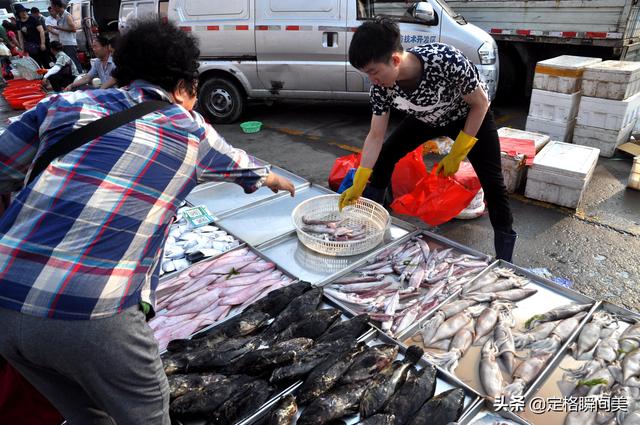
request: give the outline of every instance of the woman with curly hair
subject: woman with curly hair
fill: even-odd
[[[64,93],[43,100],[0,135],[0,193],[20,191],[0,221],[0,354],[58,408],[69,424],[169,424],[169,389],[153,333],[145,320],[153,315],[159,263],[168,228],[178,207],[197,183],[212,181],[236,182],[249,194],[264,185],[274,190],[295,191],[291,182],[270,172],[270,167],[261,164],[241,150],[231,147],[193,108],[196,99],[199,51],[195,39],[171,24],[143,21],[123,35],[115,55],[115,77],[122,88]],[[32,175],[36,163],[70,133],[101,119],[143,105],[156,108],[52,160],[39,174]]]

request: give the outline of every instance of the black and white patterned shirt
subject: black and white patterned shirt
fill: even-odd
[[[391,88],[373,85],[370,90],[370,101],[373,113],[379,116],[388,113],[391,107],[403,111],[428,124],[437,127],[441,127],[466,117],[470,109],[469,105],[464,101],[463,96],[471,93],[480,86],[487,90],[474,64],[456,48],[442,43],[433,43],[411,48],[407,51],[414,54],[423,62],[423,73],[416,89],[409,93],[399,87],[397,83]]]

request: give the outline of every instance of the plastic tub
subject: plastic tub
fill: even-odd
[[[36,99],[32,100],[29,100],[23,103],[24,108],[25,110],[29,110],[35,107],[42,99]]]
[[[41,87],[21,87],[13,89],[6,89],[3,93],[4,98],[12,97],[18,97],[22,96],[27,95],[42,93]]]
[[[22,110],[25,108],[24,103],[28,101],[39,100],[43,99],[46,96],[43,94],[36,94],[32,95],[19,97],[11,97],[7,98],[7,101],[12,108],[16,110]]]
[[[260,131],[262,124],[262,122],[258,121],[250,121],[239,124],[241,128],[244,133],[256,133]]]

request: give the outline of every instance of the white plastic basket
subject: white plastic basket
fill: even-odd
[[[388,212],[380,205],[366,198],[360,198],[356,204],[345,208],[340,212],[338,206],[340,195],[334,194],[315,197],[307,200],[298,205],[291,214],[299,240],[310,249],[319,253],[332,256],[348,256],[360,254],[376,247],[383,241],[384,235],[390,224],[390,217]],[[347,220],[347,225],[364,226],[366,235],[364,239],[349,241],[328,241],[322,238],[303,231],[303,217],[314,220]]]

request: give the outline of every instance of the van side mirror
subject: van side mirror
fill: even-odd
[[[435,12],[433,7],[430,3],[426,2],[417,2],[414,6],[412,13],[413,18],[423,23],[428,24],[434,24],[436,20]]]

